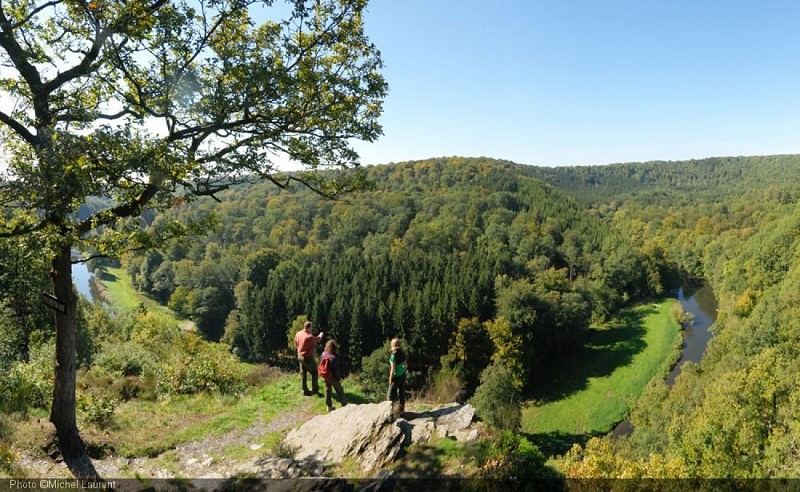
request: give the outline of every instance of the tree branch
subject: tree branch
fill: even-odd
[[[141,116],[129,108],[127,108],[113,114],[106,114],[102,113],[96,114],[91,114],[87,112],[83,114],[62,114],[55,117],[56,121],[65,122],[77,122],[90,123],[98,119],[115,120],[127,115],[137,117]]]
[[[78,224],[76,228],[77,233],[81,236],[100,226],[111,224],[116,218],[133,217],[139,215],[149,201],[157,194],[160,189],[159,184],[150,182],[146,185],[138,197],[130,201],[100,212],[91,216]]]
[[[63,2],[60,0],[54,0],[45,3],[30,12],[27,16],[17,23],[10,26],[11,29],[15,30],[21,27],[29,21],[35,16],[39,13],[47,8],[58,5]]]
[[[51,93],[64,84],[70,81],[87,74],[92,71],[92,65],[97,59],[104,43],[113,35],[117,33],[121,33],[130,23],[134,23],[139,19],[131,15],[126,15],[119,18],[114,22],[102,29],[97,29],[95,33],[95,37],[89,50],[78,64],[65,71],[60,73],[53,79],[44,84],[44,88],[47,93]],[[168,0],[156,0],[150,6],[146,8],[142,18],[150,15],[167,3]]]
[[[19,136],[32,146],[36,146],[38,142],[38,138],[23,125],[9,115],[1,111],[0,112],[0,121],[8,126]]]
[[[39,73],[28,59],[28,55],[13,36],[13,28],[1,7],[0,9],[0,45],[8,54],[14,66],[30,87],[34,91],[41,86],[41,78]]]
[[[11,229],[5,230],[0,230],[0,238],[10,238],[23,236],[43,229],[48,226],[50,222],[46,220],[42,220],[37,224],[23,227],[17,226]]]

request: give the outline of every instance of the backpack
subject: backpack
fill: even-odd
[[[324,379],[328,379],[333,377],[332,363],[333,355],[327,352],[321,359],[318,368],[318,375]]]

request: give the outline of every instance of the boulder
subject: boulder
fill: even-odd
[[[397,456],[403,444],[404,434],[398,425],[391,418],[391,403],[387,401],[378,404],[348,405],[328,414],[317,416],[287,434],[284,442],[294,453],[295,459],[300,460],[310,459],[322,462],[342,462],[347,456],[357,459],[362,468],[366,471],[378,469],[390,462]]]
[[[464,442],[474,442],[479,434],[472,424],[476,410],[470,405],[452,404],[424,412],[407,412],[402,419],[393,420],[391,416],[391,401],[376,404],[351,404],[326,414],[317,416],[287,434],[283,442],[294,454],[295,462],[340,462],[347,458],[355,460],[365,472],[379,470],[394,460],[405,446],[417,443],[425,443],[436,437],[448,437]],[[251,470],[254,475],[292,478],[303,475],[278,466],[276,470]]]

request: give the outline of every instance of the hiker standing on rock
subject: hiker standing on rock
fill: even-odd
[[[389,385],[388,398],[392,403],[392,415],[399,418],[404,413],[405,401],[406,362],[406,355],[400,346],[400,340],[394,337],[391,341],[390,369],[389,374]],[[395,412],[395,401],[398,401],[397,409]]]
[[[321,332],[316,337],[312,333],[312,321],[305,321],[303,328],[295,336],[295,343],[297,351],[302,381],[303,395],[308,396],[315,394],[322,396],[319,392],[318,381],[317,366],[314,354],[316,346],[323,338],[325,332]],[[312,389],[310,392],[307,383],[307,375],[311,373]]]
[[[336,390],[337,398],[343,407],[347,405],[343,388],[341,383],[342,375],[342,370],[336,355],[338,352],[338,346],[337,342],[333,340],[329,340],[326,344],[322,354],[318,371],[319,376],[323,378],[326,388],[325,394],[326,404],[329,412],[334,410],[332,403],[332,388]]]

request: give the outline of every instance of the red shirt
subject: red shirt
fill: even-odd
[[[313,355],[314,350],[318,342],[321,341],[321,337],[312,335],[304,330],[300,330],[295,337],[295,344],[297,348],[298,355],[304,357],[308,355]]]

